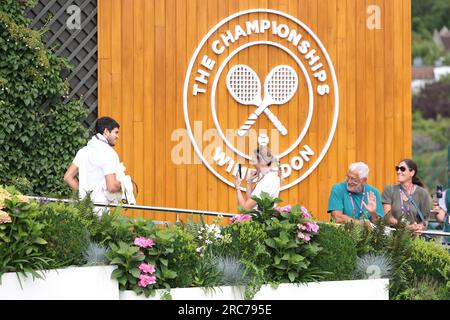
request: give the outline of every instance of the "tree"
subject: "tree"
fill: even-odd
[[[80,122],[88,113],[80,101],[63,102],[68,93],[68,83],[61,76],[63,70],[70,67],[64,59],[58,57],[43,44],[41,33],[28,28],[29,21],[24,12],[35,3],[30,0],[0,0],[0,184],[10,184],[21,178],[27,178],[31,183],[31,190],[36,194],[60,196],[70,194],[70,190],[63,184],[63,175],[66,168],[70,163],[77,149],[86,142],[88,131]]]
[[[441,81],[425,85],[424,89],[420,93],[419,95],[413,98],[413,111],[420,111],[425,119],[436,119],[440,115],[443,117],[450,117],[450,77],[441,79]]]

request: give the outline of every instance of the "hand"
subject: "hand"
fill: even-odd
[[[426,226],[422,224],[418,224],[417,223],[415,232],[420,232],[426,230]]]
[[[367,205],[363,200],[363,206],[371,213],[376,213],[377,206],[376,202],[376,198],[374,192],[369,192],[368,195],[368,201]]]
[[[389,221],[390,225],[396,225],[398,224],[398,220],[396,218],[392,217],[390,217]]]
[[[432,212],[437,214],[439,213],[441,209],[439,205],[437,204],[439,203],[434,203],[434,205],[432,211]]]
[[[247,177],[247,183],[248,185],[252,183],[258,176],[259,178],[259,174],[258,171],[253,171],[250,176]]]

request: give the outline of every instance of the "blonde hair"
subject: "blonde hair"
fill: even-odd
[[[259,145],[254,151],[254,159],[256,159],[256,161],[262,160],[264,162],[270,167],[275,163],[277,167],[277,169],[280,179],[283,179],[282,174],[279,158],[265,145]]]

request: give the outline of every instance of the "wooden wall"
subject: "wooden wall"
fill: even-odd
[[[99,0],[99,116],[112,115],[121,125],[120,142],[116,148],[128,171],[139,185],[138,204],[230,212],[236,212],[235,191],[217,179],[202,164],[174,165],[171,160],[171,150],[177,142],[170,141],[173,130],[185,127],[183,112],[183,86],[189,60],[203,36],[221,20],[236,12],[253,8],[267,8],[283,11],[301,20],[315,32],[324,44],[335,66],[340,90],[340,111],[337,131],[329,152],[316,170],[303,182],[280,195],[286,203],[300,203],[314,212],[315,216],[322,220],[329,219],[326,210],[331,185],[344,179],[349,163],[359,161],[367,162],[372,170],[368,181],[382,191],[384,185],[395,181],[394,166],[398,160],[412,155],[411,116],[411,0]],[[366,26],[368,5],[381,6],[382,30],[369,30]],[[171,219],[174,215],[160,213],[143,215],[148,218]],[[314,126],[311,133],[321,137],[320,126]],[[239,117],[243,121],[248,114],[244,112]],[[143,214],[129,212],[134,216]]]

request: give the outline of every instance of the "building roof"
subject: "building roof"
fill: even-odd
[[[435,78],[434,71],[434,67],[413,67],[412,72],[412,76],[413,80],[418,80],[433,79]]]

